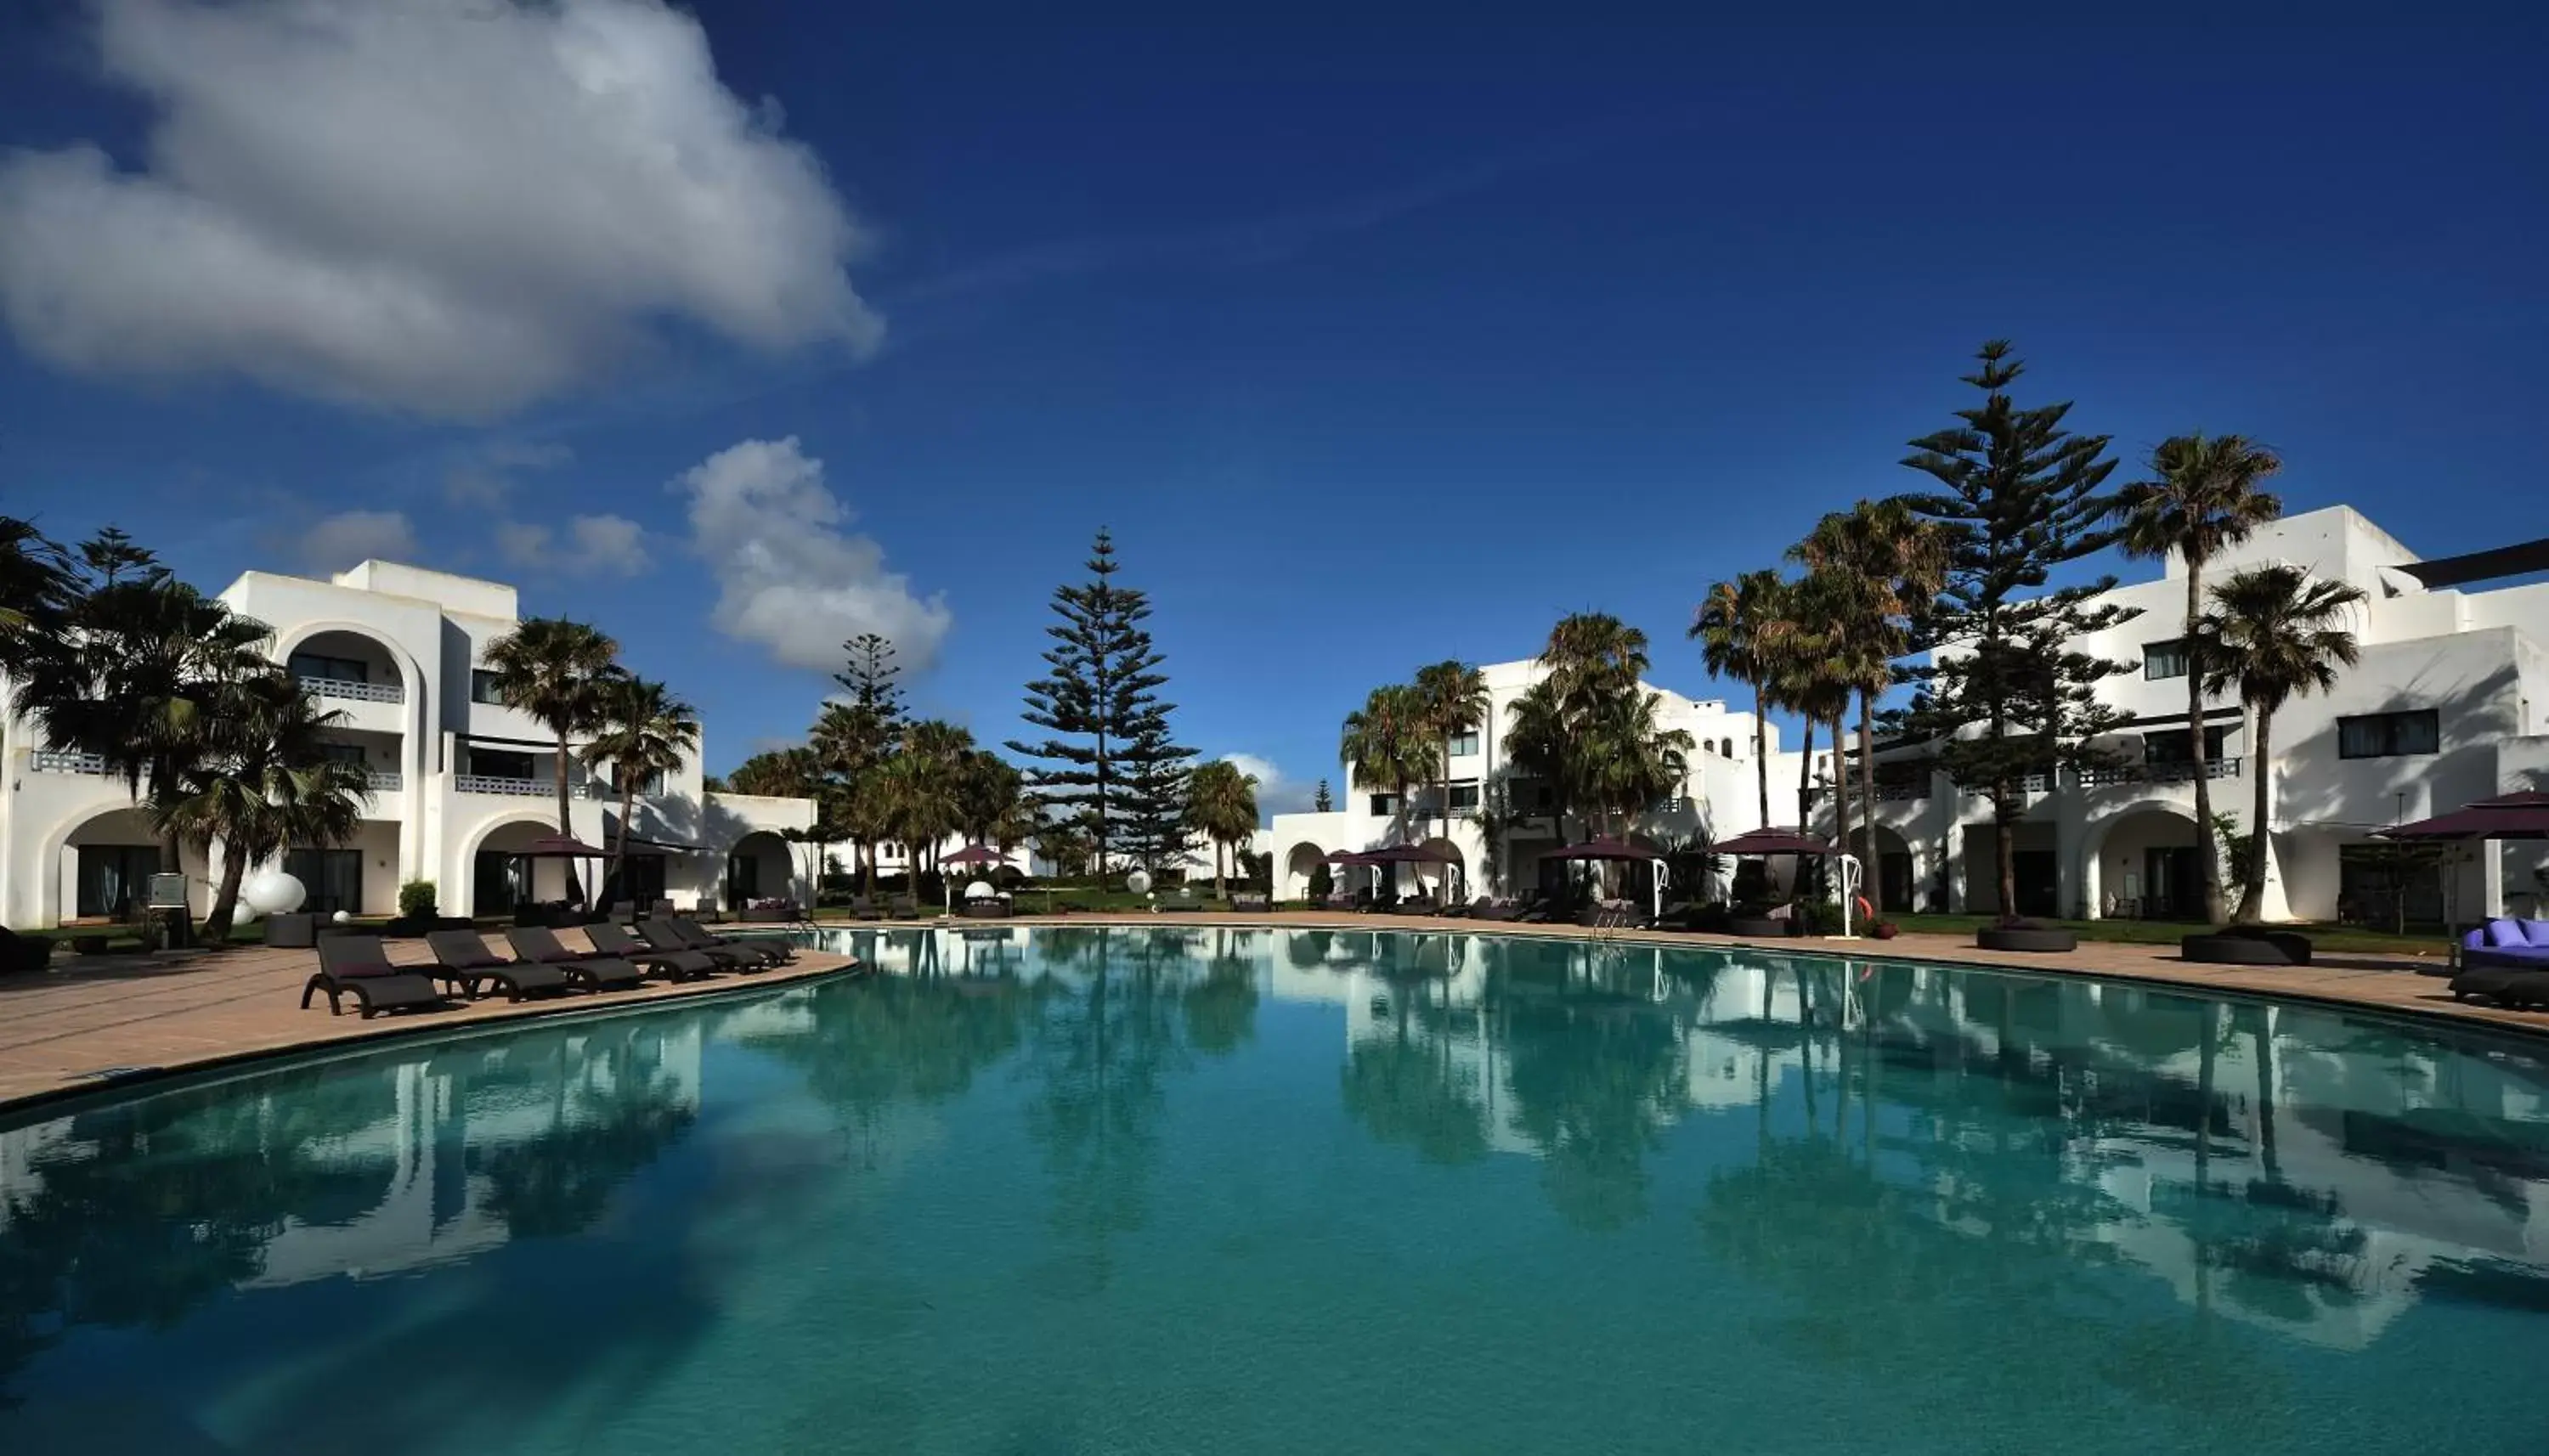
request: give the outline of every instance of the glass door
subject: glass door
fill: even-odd
[[[305,848],[286,851],[283,869],[301,882],[306,892],[301,910],[327,917],[341,911],[351,914],[362,914],[362,853],[357,850]]]

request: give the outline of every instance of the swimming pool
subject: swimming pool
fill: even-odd
[[[2539,1377],[2549,1322],[2549,1046],[2290,1005],[2210,1001],[2130,986],[1818,956],[1479,937],[1191,927],[828,932],[894,975],[392,1046],[0,1122],[0,1449],[14,1451],[731,1452],[1659,1451],[2531,1452],[2549,1442]]]

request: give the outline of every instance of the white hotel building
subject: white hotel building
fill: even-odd
[[[372,793],[358,837],[345,846],[292,850],[281,862],[307,888],[306,910],[391,914],[403,881],[433,880],[442,915],[502,914],[518,903],[562,898],[569,861],[521,858],[531,841],[555,833],[554,737],[524,713],[494,702],[483,654],[519,622],[514,587],[373,560],[327,581],[249,572],[219,594],[229,608],[272,627],[270,650],[343,724],[331,735],[339,753],[369,770]],[[157,841],[124,786],[95,760],[49,747],[23,720],[0,720],[0,923],[28,929],[119,914],[138,896],[157,862]],[[812,823],[810,800],[704,792],[697,756],[637,795],[631,838],[646,842],[630,861],[630,891],[690,906],[810,894],[798,854],[782,833]],[[617,795],[607,776],[570,763],[574,837],[607,848],[617,831]],[[211,869],[191,848],[183,861],[199,913],[210,900]]]
[[[2361,588],[2370,599],[2351,614],[2362,657],[2330,692],[2294,699],[2274,719],[2271,764],[2253,764],[2236,696],[2213,699],[2206,713],[2215,808],[2248,826],[2257,772],[2270,775],[2268,918],[2326,922],[2359,911],[2373,879],[2364,855],[2375,830],[2509,790],[2549,786],[2549,581],[2473,591],[2486,583],[2549,570],[2549,542],[2426,562],[2347,506],[2289,516],[2207,567],[2208,584],[2248,566],[2282,562]],[[2110,742],[2121,766],[2034,782],[2016,838],[2020,912],[2038,916],[2199,916],[2187,746],[2183,564],[2172,560],[2157,579],[2119,587],[2111,598],[2142,614],[2082,644],[2085,650],[2137,668],[2101,683],[2101,696],[2130,716]],[[1895,742],[1878,752],[1878,863],[1867,871],[1868,893],[1888,910],[1994,911],[1997,901],[1989,800],[1936,774],[1924,745]],[[1526,822],[1491,865],[1474,821],[1479,785],[1511,772],[1502,748],[1512,704],[1540,674],[1529,660],[1484,668],[1492,705],[1481,730],[1455,742],[1449,806],[1434,804],[1431,784],[1416,790],[1408,838],[1456,850],[1467,870],[1464,893],[1517,892],[1541,882],[1540,857],[1559,844],[1549,818]],[[1657,846],[1696,832],[1720,841],[1760,826],[1748,712],[1651,685],[1660,696],[1660,719],[1695,738],[1685,789],[1638,824],[1635,837]],[[1301,899],[1321,856],[1392,842],[1396,823],[1385,791],[1351,783],[1333,813],[1276,815],[1272,834],[1276,897]],[[2460,918],[2549,903],[2541,851],[2519,844],[2473,849],[2474,867],[2457,874]],[[1801,765],[1770,726],[1770,819],[1794,823]],[[2438,918],[2444,907],[2431,889],[2410,900],[2410,918]],[[1834,769],[1830,748],[1818,751],[1808,775],[1828,784]],[[1448,877],[1429,864],[1401,868],[1429,887]],[[1832,832],[1830,796],[1819,795],[1817,830]],[[1517,807],[1527,806],[1535,789],[1514,778]]]

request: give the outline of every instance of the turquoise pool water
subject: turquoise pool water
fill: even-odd
[[[2549,1067],[2534,1046],[2323,1012],[1875,961],[1436,936],[1182,929],[863,933],[855,944],[894,976],[389,1048],[0,1124],[0,1451],[157,1452],[2538,1452],[2549,1445]]]

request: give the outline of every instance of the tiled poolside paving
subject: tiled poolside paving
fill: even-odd
[[[737,991],[828,974],[852,965],[849,957],[806,950],[793,965],[751,976],[725,975],[704,984],[650,984],[640,991],[515,1004],[490,999],[425,1014],[330,1017],[321,1002],[301,1011],[298,997],[317,960],[310,951],[241,949],[211,956],[81,968],[77,959],[43,975],[0,978],[0,1104],[103,1085],[118,1068],[172,1069],[335,1043],[475,1026],[495,1021]],[[1984,965],[2053,975],[2095,975],[2226,994],[2305,999],[2390,1013],[2467,1021],[2549,1034],[2549,1016],[2455,1003],[2431,960],[2338,953],[2310,967],[2217,966],[2185,963],[2170,947],[2086,942],[2069,956],[1982,952],[1963,936],[1906,935],[1889,942],[1810,940],[1766,944],[1730,937],[1673,932],[1616,931],[1597,936],[1626,943],[1754,948],[1767,952]],[[1581,927],[1491,924],[1426,917],[1279,912],[1242,916],[1084,915],[1027,917],[1013,924],[1234,924],[1336,930],[1496,934],[1541,938],[1597,938]],[[391,959],[404,964],[427,958],[422,942],[389,941]]]

